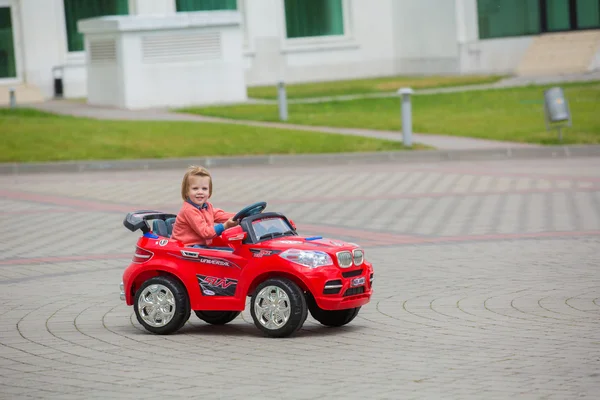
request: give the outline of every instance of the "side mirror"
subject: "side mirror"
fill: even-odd
[[[288,221],[289,221],[294,231],[298,230],[297,229],[295,223],[294,224],[293,220],[289,219]]]
[[[247,235],[247,233],[243,231],[241,227],[240,226],[236,226],[236,227],[231,228],[224,231],[221,235],[222,239],[226,242],[242,241],[242,240],[246,239]]]

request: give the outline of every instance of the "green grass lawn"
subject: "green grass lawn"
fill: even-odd
[[[413,132],[450,135],[529,143],[558,144],[558,137],[555,131],[546,132],[543,108],[543,91],[550,86],[530,86],[526,87],[413,96]],[[400,118],[400,99],[394,98],[365,99],[307,104],[289,104],[289,123],[323,126],[348,127],[387,130],[399,130],[401,125]],[[564,143],[595,144],[600,143],[600,82],[562,84],[573,116],[573,127],[564,130]],[[249,104],[232,106],[192,108],[179,110],[183,112],[239,119],[270,121],[278,121],[278,105]]]
[[[91,119],[60,116],[27,109],[0,109],[0,162],[34,162],[80,160],[130,159],[275,154],[326,153],[351,152],[391,151],[405,149],[401,143],[390,141],[359,137],[281,129],[242,126],[238,125],[188,122],[102,121]]]
[[[402,87],[409,87],[416,89],[470,85],[496,82],[504,78],[503,76],[477,75],[463,75],[459,76],[399,76],[352,80],[336,81],[286,85],[286,96],[291,99],[315,97],[378,93],[395,92]],[[269,86],[248,87],[248,96],[252,98],[267,99],[277,99],[277,88],[274,84]]]

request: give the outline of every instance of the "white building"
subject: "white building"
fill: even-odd
[[[535,37],[546,32],[600,29],[600,0],[0,0],[0,86],[23,85],[37,88],[47,99],[54,94],[53,67],[63,68],[64,96],[69,97],[86,97],[86,71],[83,38],[77,31],[77,20],[105,15],[163,14],[233,8],[241,13],[244,38],[243,52],[246,84],[251,85],[272,84],[280,80],[295,82],[406,74],[510,73],[515,70]]]

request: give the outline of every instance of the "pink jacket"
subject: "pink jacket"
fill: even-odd
[[[195,245],[193,244],[207,245],[211,243],[213,238],[222,233],[222,225],[216,229],[221,232],[215,231],[215,223],[224,223],[235,215],[216,208],[215,209],[209,201],[200,209],[188,202],[184,202],[183,206],[177,215],[171,238],[177,240],[181,241],[186,245]]]

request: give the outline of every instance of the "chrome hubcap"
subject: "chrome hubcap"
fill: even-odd
[[[268,286],[264,288],[257,294],[254,305],[254,311],[257,319],[261,325],[268,329],[273,330],[283,327],[289,319],[291,312],[290,300],[286,292],[277,286]]]
[[[162,327],[169,323],[173,317],[176,309],[174,295],[165,285],[155,284],[145,288],[139,297],[138,302],[138,310],[141,317],[147,324],[153,327]]]

